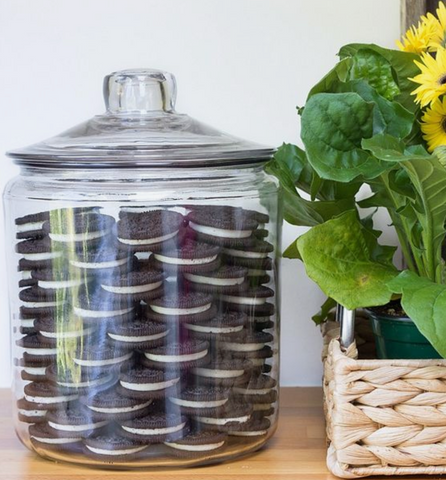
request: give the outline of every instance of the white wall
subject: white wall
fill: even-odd
[[[303,104],[308,90],[334,63],[339,46],[349,42],[373,42],[392,47],[399,34],[399,0],[389,0],[80,0],[74,1],[32,0],[0,1],[0,152],[44,139],[102,111],[101,84],[103,75],[115,70],[137,67],[159,68],[175,73],[179,86],[177,109],[219,128],[252,140],[276,146],[284,142],[299,142],[299,124],[294,106]],[[283,385],[315,385],[320,383],[320,334],[309,319],[323,299],[316,286],[306,279],[301,263],[283,260],[282,381]],[[0,267],[0,319],[3,333],[0,337],[0,388],[9,385],[7,272]],[[0,170],[0,188],[18,172],[9,159],[3,158]],[[284,248],[304,230],[285,226]],[[0,219],[0,253],[4,248],[3,219]]]

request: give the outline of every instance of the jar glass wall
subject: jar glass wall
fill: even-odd
[[[13,333],[14,406],[17,432],[23,444],[45,457],[84,464],[126,467],[176,466],[202,464],[232,458],[260,448],[276,429],[278,408],[280,298],[278,280],[281,216],[277,182],[258,165],[239,167],[147,169],[69,169],[22,167],[21,175],[9,183],[4,194],[9,250],[10,305]]]

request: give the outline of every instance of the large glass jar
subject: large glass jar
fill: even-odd
[[[9,183],[4,193],[10,281],[10,305],[13,335],[14,406],[17,434],[23,443],[43,457],[85,464],[124,467],[183,466],[209,463],[234,458],[260,448],[272,435],[277,425],[279,366],[279,303],[278,266],[281,221],[278,182],[262,169],[273,150],[232,137],[175,112],[175,81],[172,75],[154,70],[133,70],[110,74],[103,83],[107,112],[45,142],[8,153],[21,167],[21,174]]]

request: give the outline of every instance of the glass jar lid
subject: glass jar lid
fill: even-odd
[[[105,77],[103,89],[106,108],[106,113],[97,116],[56,136],[25,148],[10,151],[6,154],[15,159],[15,163],[22,165],[59,168],[90,167],[104,168],[111,167],[144,167],[209,167],[227,165],[240,165],[266,162],[274,154],[274,149],[234,137],[175,111],[176,89],[175,77],[171,73],[150,69],[135,69],[115,72]]]

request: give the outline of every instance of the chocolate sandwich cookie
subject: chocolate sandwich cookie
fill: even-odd
[[[229,428],[228,432],[230,436],[247,437],[257,437],[267,435],[268,431],[271,426],[271,422],[267,418],[263,417],[254,417],[250,421],[242,425],[237,428]]]
[[[134,259],[133,255],[127,252],[118,250],[115,246],[104,246],[100,245],[94,248],[86,248],[78,249],[74,257],[69,260],[71,266],[82,270],[92,274],[111,274],[120,271],[124,273],[130,269]]]
[[[171,393],[176,389],[179,384],[181,377],[179,371],[158,370],[142,366],[129,369],[127,372],[121,373],[117,390],[123,396],[134,399],[155,399],[162,398]]]
[[[229,387],[239,383],[245,383],[249,378],[250,373],[253,368],[253,366],[251,362],[247,360],[227,358],[225,357],[218,357],[210,361],[208,365],[192,369],[193,374],[199,383],[210,385],[215,385]]]
[[[210,293],[225,293],[230,294],[234,292],[242,291],[247,289],[249,285],[247,281],[248,269],[241,267],[224,265],[214,272],[200,273],[184,273],[184,277],[188,281],[190,286],[195,290]]]
[[[95,345],[95,342],[91,342],[89,345],[79,349],[74,355],[73,361],[78,365],[86,369],[113,369],[120,366],[132,358],[133,354],[133,351],[129,351],[106,343]]]
[[[147,443],[158,443],[177,440],[184,437],[188,432],[187,421],[186,417],[177,413],[155,412],[146,416],[126,421],[119,422],[122,428],[122,433],[125,437]]]
[[[145,357],[141,362],[146,366],[150,368],[169,369],[188,369],[200,366],[205,365],[209,362],[209,342],[198,340],[189,340],[178,343],[170,343],[162,347],[157,348],[144,353]]]
[[[204,321],[197,321],[192,323],[186,322],[184,323],[184,327],[196,338],[208,340],[218,340],[222,334],[227,340],[231,336],[238,336],[243,332],[244,328],[248,321],[248,317],[244,312],[228,311],[226,312],[220,313],[210,320]]]
[[[270,329],[274,327],[274,322],[272,321],[270,316],[257,316],[255,317],[249,317],[249,326],[252,330],[257,331],[261,331]]]
[[[260,375],[254,376],[244,385],[238,385],[233,387],[233,392],[236,397],[245,402],[268,404],[274,403],[277,399],[277,392],[275,388],[277,384],[276,380],[269,376],[261,373]]]
[[[34,321],[38,318],[34,313],[30,313],[26,314],[21,313],[19,317],[20,326],[19,329],[20,333],[24,335],[35,333],[37,333],[37,330],[34,325]]]
[[[28,401],[24,398],[22,398],[17,401],[17,410],[19,421],[32,424],[44,422],[47,410],[36,408],[36,404]]]
[[[37,281],[38,287],[44,290],[73,289],[75,289],[92,280],[88,276],[82,275],[78,272],[74,272],[66,269],[41,269],[32,271],[32,278]]]
[[[193,211],[188,214],[189,227],[195,234],[198,240],[226,247],[246,247],[253,244],[256,240],[252,233],[259,225],[258,221],[249,215],[245,214],[243,209],[238,210],[230,207],[215,207],[211,209],[202,209]]]
[[[67,247],[78,247],[79,245],[83,247],[87,244],[94,245],[102,244],[107,245],[106,238],[112,231],[115,221],[112,216],[102,214],[94,212],[78,214],[71,215],[69,214],[63,214],[46,221],[43,226],[43,230],[49,237],[52,242]]]
[[[164,275],[161,271],[145,269],[147,270],[134,271],[118,276],[110,276],[104,277],[101,281],[101,287],[105,290],[119,297],[129,297],[136,300],[140,300],[149,301],[163,296],[163,283]]]
[[[224,448],[227,438],[227,434],[220,432],[202,430],[191,432],[181,439],[175,441],[163,442],[169,449],[171,454],[178,457],[198,457],[205,456],[211,453],[213,454],[218,451]]]
[[[16,239],[38,238],[44,236],[44,233],[42,228],[44,223],[48,218],[50,212],[41,212],[39,213],[26,215],[26,216],[15,219],[16,231]]]
[[[193,418],[201,428],[208,430],[213,430],[226,432],[232,429],[238,429],[242,425],[247,423],[251,418],[252,411],[252,406],[247,403],[242,403],[231,401],[229,401],[222,410],[205,415],[200,415]]]
[[[49,449],[54,450],[67,450],[76,452],[81,450],[82,446],[82,436],[77,432],[65,432],[56,430],[49,426],[47,422],[43,422],[35,425],[30,425],[29,430],[30,441],[35,448]]]
[[[66,432],[79,434],[80,436],[85,437],[100,429],[108,424],[109,420],[94,420],[90,411],[81,404],[75,402],[68,405],[67,408],[58,410],[50,411],[47,414],[48,425],[52,428],[60,432]]]
[[[176,293],[164,296],[155,300],[149,302],[149,306],[147,310],[147,317],[156,321],[165,322],[165,321],[182,322],[187,322],[191,323],[209,320],[214,317],[217,311],[215,305],[212,304],[213,299],[212,295],[200,292],[183,293],[177,292]]]
[[[41,365],[48,365],[56,360],[58,352],[57,346],[36,334],[29,334],[16,341],[16,344],[23,349],[23,360],[29,364],[32,364],[36,366]]]
[[[221,335],[218,347],[221,351],[231,355],[237,354],[241,354],[260,351],[269,343],[273,341],[274,336],[266,332],[252,332],[245,330],[242,334],[237,337],[232,337],[228,339]]]
[[[264,403],[259,403],[257,404],[253,404],[253,417],[258,418],[266,417],[271,416],[275,413],[275,408],[270,405],[272,404]]]
[[[74,313],[85,321],[97,323],[106,321],[111,323],[116,322],[120,322],[132,320],[135,306],[131,298],[124,296],[123,298],[101,288],[99,284],[89,288],[81,289],[73,306]]]
[[[22,358],[16,361],[16,365],[22,368],[21,371],[21,378],[26,381],[38,381],[38,382],[47,380],[46,373],[46,369],[49,364],[49,360],[43,364],[37,364],[34,362],[27,362]]]
[[[274,291],[268,287],[262,286],[255,287],[252,287],[245,291],[235,292],[231,294],[222,294],[220,298],[223,302],[227,304],[228,308],[232,310],[238,310],[246,312],[252,316],[268,316],[274,314],[275,309],[273,304],[267,303],[267,299],[274,296]]]
[[[219,267],[220,261],[218,255],[220,251],[220,247],[187,239],[178,248],[166,249],[158,253],[154,253],[153,258],[153,266],[157,269],[165,271],[169,273],[176,274],[179,272],[198,273],[213,271]]]
[[[245,209],[240,207],[235,207],[227,205],[222,206],[216,205],[211,206],[207,205],[194,205],[192,206],[188,206],[188,209],[192,212],[204,212],[209,214],[217,216],[223,211],[229,215],[234,216],[232,217],[250,218],[258,222],[259,225],[264,225],[269,222],[269,217],[267,214],[254,210]]]
[[[32,270],[18,270],[20,271],[20,275],[21,277],[18,284],[19,288],[23,288],[30,287],[36,285],[37,285],[37,280],[32,277]]]
[[[120,219],[117,224],[117,236],[120,248],[132,251],[159,251],[163,249],[175,246],[183,235],[184,217],[179,212],[161,209],[137,213],[120,211]]]
[[[242,248],[234,248],[226,247],[222,249],[223,258],[226,264],[237,265],[252,269],[268,270],[272,270],[272,259],[268,256],[274,249],[273,245],[266,241],[262,240],[256,240],[253,244],[248,247]]]
[[[116,433],[105,434],[95,434],[84,440],[84,450],[86,454],[94,458],[108,462],[112,462],[118,460],[127,460],[132,459],[140,452],[146,449],[149,445],[122,436],[115,432]]]
[[[44,268],[51,268],[55,260],[63,262],[63,252],[55,245],[51,241],[48,237],[43,238],[26,240],[19,242],[16,246],[17,253],[21,254],[23,258],[20,259],[19,264],[19,271],[28,270],[34,270]]]
[[[152,399],[140,399],[124,397],[118,392],[115,386],[103,391],[97,392],[80,397],[80,401],[91,413],[92,417],[96,420],[126,420],[142,416],[146,416],[150,411],[152,407]]]
[[[223,408],[223,406],[229,401],[230,390],[221,387],[192,385],[168,397],[168,400],[179,407],[182,413],[189,415],[199,415],[214,414]]]
[[[97,372],[89,370],[81,370],[79,367],[70,369],[65,366],[58,367],[57,364],[52,364],[46,368],[46,376],[48,380],[60,388],[67,392],[74,391],[78,393],[82,393],[90,391],[90,389],[99,390],[104,389],[113,382],[116,378],[113,371]]]
[[[37,318],[34,322],[35,327],[41,340],[53,345],[62,339],[78,339],[87,335],[91,335],[94,331],[94,326],[84,325],[83,320],[69,312],[67,312],[60,316],[48,317],[43,317]]]
[[[250,285],[252,286],[256,286],[269,283],[271,281],[271,277],[267,272],[266,270],[260,269],[256,269],[248,268],[247,279]]]
[[[152,321],[142,318],[138,318],[130,322],[114,324],[110,325],[107,331],[112,342],[123,349],[146,350],[158,347],[162,345],[166,342],[166,338],[170,331],[167,325],[162,323]]]
[[[21,311],[22,316],[30,315],[43,316],[48,316],[52,315],[58,306],[62,306],[65,302],[63,298],[59,298],[55,291],[43,289],[37,286],[32,286],[20,291],[19,294],[19,298],[22,302]]]
[[[78,398],[78,394],[73,392],[69,393],[48,382],[33,382],[25,385],[24,389],[25,399],[29,402],[36,405],[36,409],[45,410],[52,410],[64,407],[68,402],[72,402]]]
[[[225,352],[233,358],[242,359],[247,359],[252,363],[254,370],[258,371],[264,369],[266,374],[268,369],[265,367],[271,367],[265,364],[265,361],[273,356],[273,351],[270,346],[267,345],[262,348],[258,350],[246,351],[240,351],[234,350]]]

